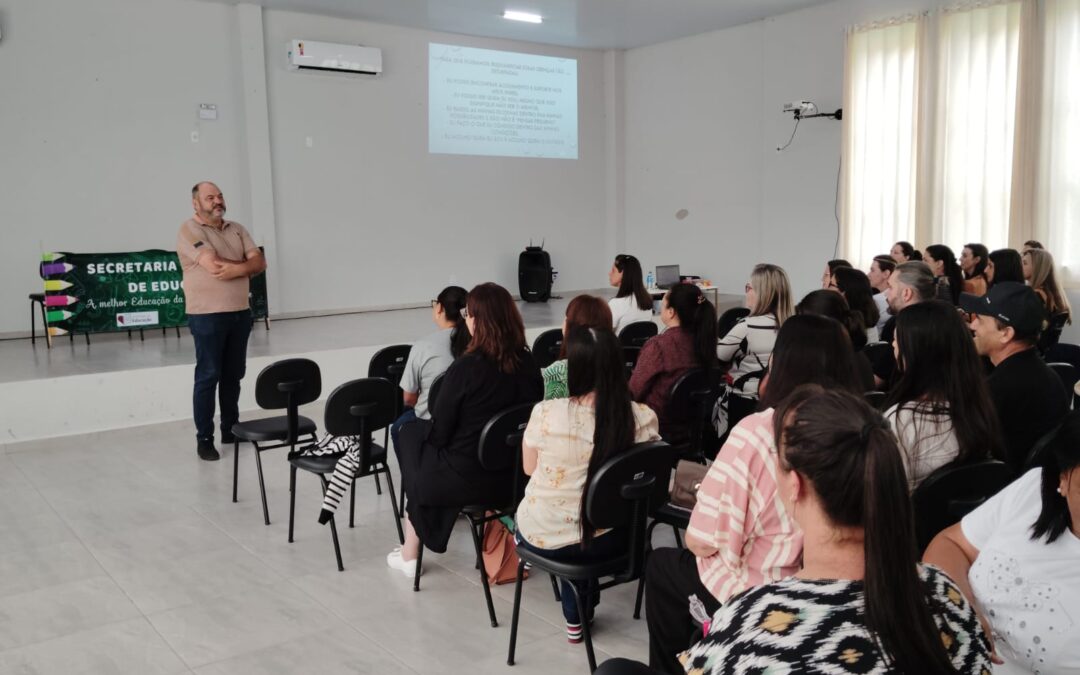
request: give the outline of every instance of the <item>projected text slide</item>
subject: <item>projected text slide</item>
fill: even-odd
[[[578,159],[577,87],[577,61],[573,59],[471,48],[431,43],[429,47],[429,151],[433,153]]]

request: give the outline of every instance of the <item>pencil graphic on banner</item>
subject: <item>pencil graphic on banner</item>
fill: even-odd
[[[66,263],[43,263],[41,266],[41,277],[63,274],[73,271],[76,266]]]
[[[55,262],[65,257],[65,255],[61,253],[42,253],[42,262]]]
[[[70,318],[74,316],[74,313],[66,310],[55,310],[46,312],[46,320],[50,323],[62,321]]]
[[[70,332],[62,328],[52,327],[48,327],[48,334],[53,337],[66,335]]]
[[[79,300],[77,297],[69,295],[49,295],[45,297],[45,307],[61,307],[76,304]]]
[[[74,285],[70,282],[59,280],[46,280],[44,283],[44,291],[62,291],[72,287]]]

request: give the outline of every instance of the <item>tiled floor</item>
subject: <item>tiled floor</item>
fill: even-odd
[[[240,502],[231,503],[232,450],[224,449],[222,462],[208,463],[197,460],[188,423],[140,427],[83,436],[0,446],[0,673],[97,674],[197,673],[204,675],[275,673],[587,673],[584,647],[566,644],[560,609],[544,576],[526,581],[516,666],[505,665],[513,592],[512,584],[494,589],[499,628],[490,628],[468,534],[462,521],[446,555],[427,554],[420,593],[413,593],[410,580],[385,566],[384,556],[397,542],[388,495],[377,496],[371,478],[360,482],[357,497],[357,527],[339,526],[346,572],[336,572],[329,532],[315,521],[320,502],[318,480],[308,474],[299,476],[296,542],[287,544],[288,472],[283,449],[263,455],[272,525],[263,526],[251,447],[241,446]],[[605,593],[597,616],[595,641],[600,661],[611,655],[647,658],[646,624],[631,617],[635,588],[626,586]],[[319,420],[322,411],[313,406],[304,412]]]

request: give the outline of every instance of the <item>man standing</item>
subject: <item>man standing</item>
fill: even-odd
[[[196,350],[193,404],[198,456],[207,461],[219,460],[220,456],[214,444],[215,388],[220,402],[221,440],[223,444],[233,443],[232,428],[239,418],[238,403],[241,380],[245,374],[246,351],[252,321],[249,306],[249,278],[266,270],[264,257],[245,228],[239,224],[223,218],[226,208],[222,192],[212,182],[200,182],[192,188],[193,217],[181,225],[177,241],[177,252],[183,271],[183,282],[188,322]]]
[[[1047,366],[1035,348],[1039,335],[1045,325],[1045,308],[1032,288],[1016,282],[1001,282],[993,285],[987,295],[981,297],[965,293],[960,296],[960,308],[971,315],[970,323],[978,353],[989,358],[995,367],[987,382],[1003,431],[1006,450],[1006,461],[1018,471],[1022,470],[1036,441],[1055,427],[1068,411],[1068,393],[1058,375]]]

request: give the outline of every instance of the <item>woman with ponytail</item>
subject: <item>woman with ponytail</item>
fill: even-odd
[[[665,409],[672,388],[678,378],[693,368],[712,368],[717,366],[717,317],[713,306],[695,284],[677,284],[664,295],[660,316],[667,330],[644,344],[629,383],[633,400],[644,403],[654,410],[659,417],[661,430],[665,427]]]
[[[802,567],[793,577],[756,587],[730,599],[714,616],[707,636],[679,657],[687,672],[716,674],[741,672],[752,662],[755,672],[954,673],[981,675],[990,671],[989,648],[975,612],[951,579],[935,567],[917,565],[914,525],[904,469],[895,441],[883,417],[856,395],[811,386],[801,387],[777,406],[772,429],[778,445],[778,496],[803,534]]]
[[[523,470],[531,477],[516,515],[518,545],[528,549],[538,549],[548,559],[581,563],[617,552],[627,545],[621,532],[594,531],[584,516],[584,495],[597,470],[607,460],[637,443],[659,439],[657,417],[647,406],[632,402],[624,373],[621,347],[612,331],[571,324],[565,340],[569,397],[544,401],[534,407],[522,444]],[[564,586],[561,597],[569,642],[581,641],[581,619],[572,593]],[[579,582],[582,598],[591,597],[593,607],[599,598],[598,594],[587,596],[590,584]]]
[[[1046,451],[1041,466],[1032,469],[934,539],[925,552],[925,561],[940,566],[980,608],[985,628],[993,634],[998,665],[994,673],[1074,673],[1080,671],[1080,624],[1075,619],[1075,608],[1080,607],[1080,411],[1069,412]]]
[[[435,379],[446,371],[454,360],[463,354],[468,347],[470,336],[462,312],[466,304],[467,290],[457,286],[449,286],[441,291],[437,298],[431,301],[431,318],[439,330],[418,340],[413,344],[405,365],[400,384],[406,411],[391,425],[391,433],[395,447],[398,443],[398,435],[402,426],[418,419],[429,420],[428,395],[431,386]]]
[[[954,305],[958,305],[960,292],[963,292],[964,276],[960,266],[952,249],[945,245],[936,244],[927,247],[924,259],[934,273],[938,287],[938,299],[950,302]]]

